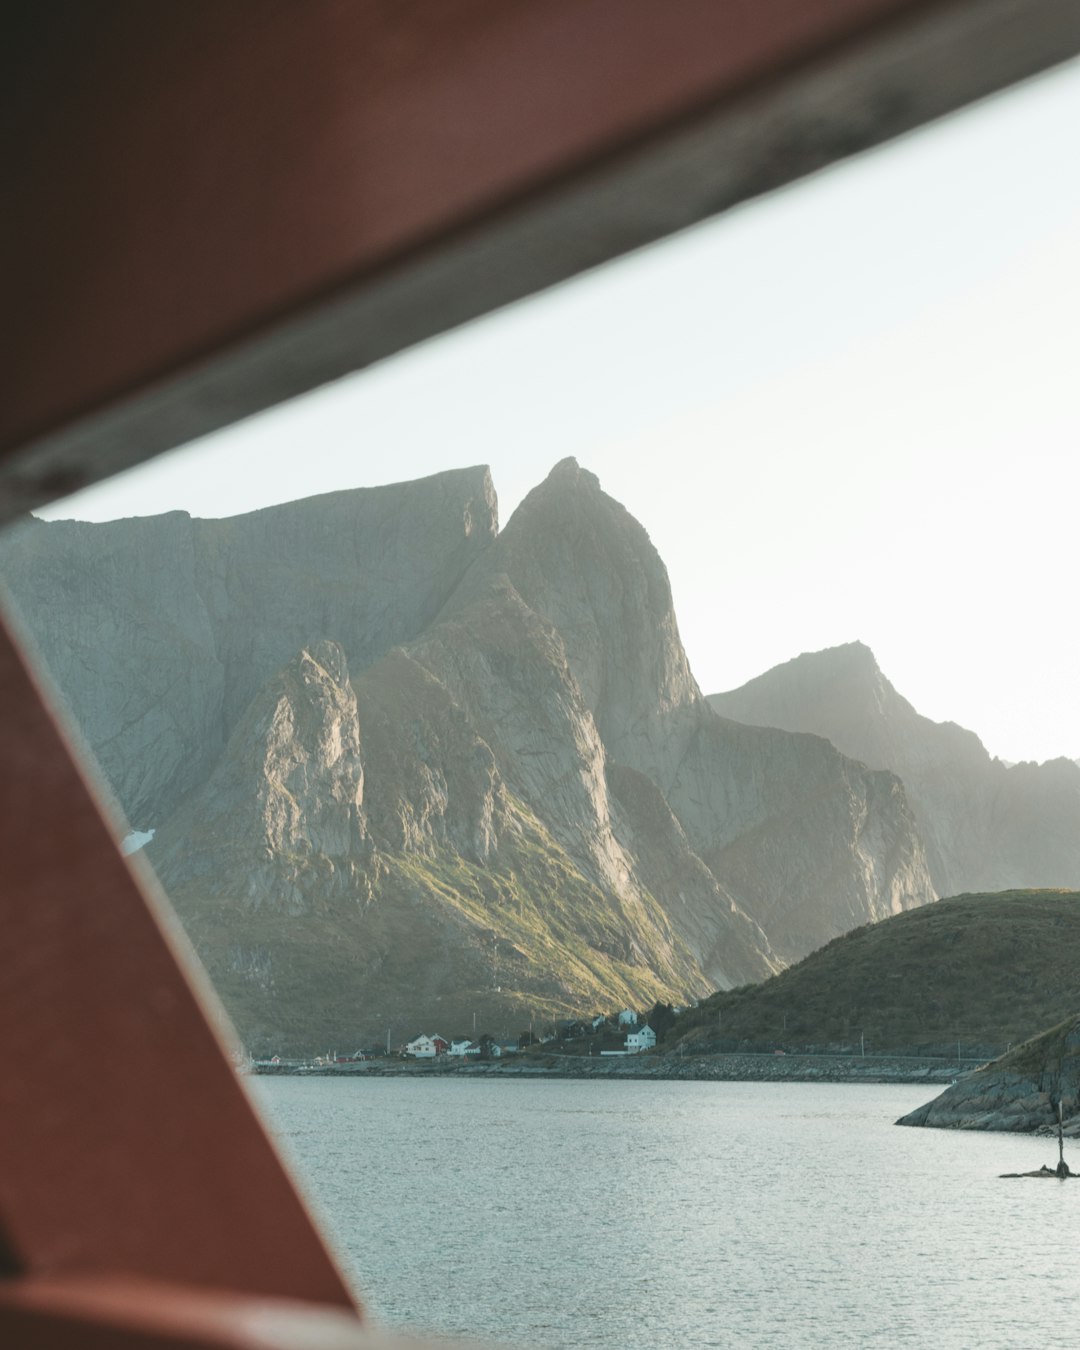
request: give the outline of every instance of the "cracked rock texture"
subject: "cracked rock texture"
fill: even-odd
[[[938,1097],[897,1121],[901,1125],[1020,1132],[1056,1130],[1059,1101],[1066,1121],[1065,1132],[1075,1137],[1080,1133],[1080,1016],[1071,1018],[1020,1046],[994,1062],[961,1078]]]

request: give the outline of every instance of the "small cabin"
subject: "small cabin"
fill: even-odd
[[[626,1037],[625,1047],[628,1053],[637,1053],[654,1048],[657,1042],[656,1032],[647,1023],[636,1031],[628,1033]]]

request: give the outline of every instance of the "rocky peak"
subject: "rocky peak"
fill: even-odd
[[[1068,761],[1009,767],[992,759],[976,735],[952,722],[935,722],[921,715],[886,679],[870,650],[859,642],[796,657],[731,692],[709,696],[709,703],[720,715],[754,726],[768,726],[824,736],[843,752],[875,769],[890,769],[903,780],[925,844],[935,886],[941,895],[1036,886],[1075,886],[1080,878],[1080,777]]]
[[[764,725],[825,736],[844,752],[878,769],[888,768],[902,774],[913,758],[923,762],[942,758],[989,764],[989,756],[976,735],[952,723],[937,723],[920,715],[886,678],[870,648],[858,641],[798,656],[774,668],[733,691],[709,696],[709,704],[722,715],[752,725]]]
[[[600,479],[589,470],[583,469],[575,457],[569,455],[557,463],[550,472],[546,482],[562,488],[576,488],[600,491]]]
[[[667,572],[643,526],[620,504],[603,492],[597,477],[570,458],[560,461],[542,483],[525,497],[494,544],[478,559],[451,601],[451,610],[461,609],[484,592],[492,576],[502,573],[529,607],[561,633],[571,669],[610,756],[647,773],[664,787],[668,761],[675,760],[703,703],[679,636]]]

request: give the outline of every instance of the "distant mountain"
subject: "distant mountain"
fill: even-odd
[[[826,736],[842,752],[875,768],[890,769],[903,781],[925,845],[935,887],[941,894],[1029,887],[1070,887],[1080,885],[1080,766],[1064,757],[1041,765],[1022,763],[1009,766],[990,757],[977,736],[953,723],[936,723],[922,716],[889,684],[868,647],[855,643],[797,657],[733,691],[708,697],[714,711],[748,724]]]
[[[964,1056],[995,1054],[1071,1014],[1080,1001],[1076,972],[1080,963],[1080,892],[1033,890],[958,896],[851,931],[765,982],[713,996],[679,1020],[679,1033],[687,1047],[700,1050],[733,1049],[743,1044],[760,1049],[867,1049],[867,1053],[914,1052],[955,1055],[958,1043]]]
[[[898,778],[850,760],[822,738],[748,727],[714,715],[693,679],[679,637],[666,572],[644,529],[571,459],[529,495],[500,534],[487,471],[466,470],[410,484],[317,498],[231,520],[199,522],[180,515],[100,526],[39,524],[0,546],[0,566],[135,828],[157,830],[146,851],[250,1046],[301,1049],[433,1029],[516,1031],[531,1017],[673,1000],[759,979],[851,927],[935,898],[918,832]]]

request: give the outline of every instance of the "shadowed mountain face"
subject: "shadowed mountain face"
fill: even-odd
[[[331,636],[342,645],[350,662],[363,666],[420,631],[434,618],[469,562],[494,539],[497,528],[497,503],[488,470],[475,467],[389,487],[333,493],[221,520],[196,520],[183,513],[98,524],[34,521],[0,541],[0,573],[133,826],[144,829],[161,825],[184,792],[205,779],[252,697],[306,644]]]
[[[709,696],[715,711],[748,724],[812,733],[826,737],[843,752],[875,768],[891,770],[902,779],[925,845],[935,887],[941,893],[1002,890],[1018,887],[1068,887],[1080,884],[1080,767],[1064,757],[1041,765],[1025,763],[1008,766],[990,757],[977,736],[953,723],[936,723],[918,714],[885,678],[868,647],[855,643],[801,656],[728,693]]]
[[[849,760],[822,738],[743,726],[716,716],[702,698],[679,639],[666,572],[644,530],[573,461],[565,461],[527,498],[500,535],[487,471],[467,470],[393,488],[337,494],[224,521],[198,522],[179,515],[102,526],[37,524],[5,545],[0,565],[134,825],[158,829],[147,853],[250,1046],[278,1050],[412,1034],[422,1022],[447,1034],[469,1029],[474,1012],[489,1030],[516,1032],[534,1012],[544,1016],[689,996],[758,979],[851,927],[934,898],[921,844],[899,780]]]

